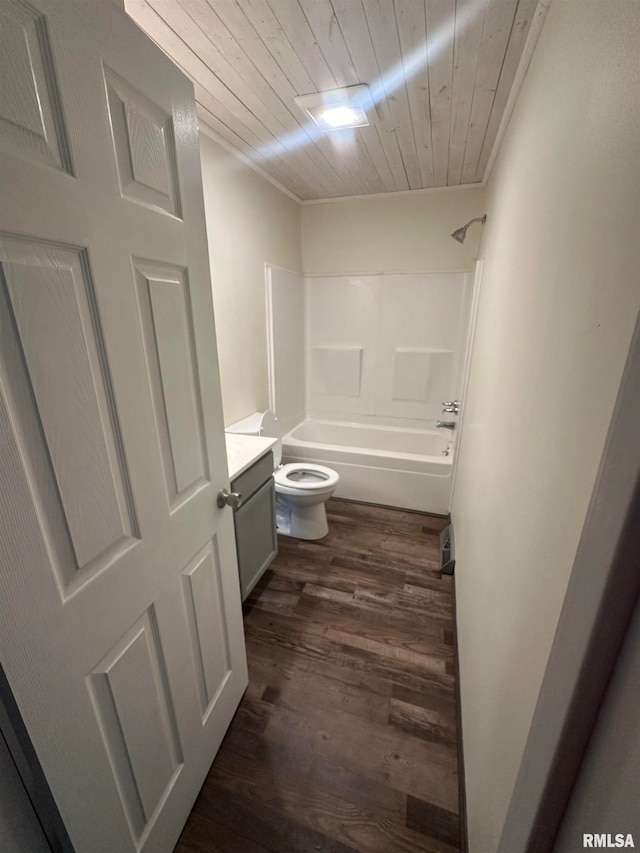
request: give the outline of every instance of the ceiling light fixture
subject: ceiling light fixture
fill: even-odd
[[[373,108],[373,104],[367,84],[361,84],[338,89],[295,97],[295,102],[315,123],[321,131],[326,132],[369,125],[367,110]]]

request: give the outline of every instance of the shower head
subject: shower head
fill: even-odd
[[[463,243],[466,237],[467,230],[472,223],[478,221],[484,224],[486,221],[486,214],[482,217],[478,217],[471,220],[466,224],[460,228],[452,232],[451,236],[456,240],[461,243]]]

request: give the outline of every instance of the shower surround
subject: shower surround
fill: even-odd
[[[454,431],[435,428],[445,401],[461,398],[473,283],[471,272],[355,276],[303,277],[277,268],[268,269],[267,300],[269,321],[271,405],[276,409],[285,433],[284,452],[287,461],[311,460],[334,468],[342,475],[336,496],[437,513],[448,512],[456,440]]]

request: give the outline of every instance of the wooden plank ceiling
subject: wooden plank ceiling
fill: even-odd
[[[537,0],[124,0],[126,11],[194,82],[199,120],[302,200],[467,184],[482,180],[524,45]],[[360,83],[368,84],[378,99],[370,127],[320,134],[294,103],[296,96]]]

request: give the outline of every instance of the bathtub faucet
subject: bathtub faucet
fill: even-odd
[[[456,422],[450,421],[442,421],[438,420],[436,423],[436,428],[441,428],[453,430],[456,428]]]
[[[443,402],[443,413],[452,413],[458,416],[459,412],[460,404],[458,400]]]

